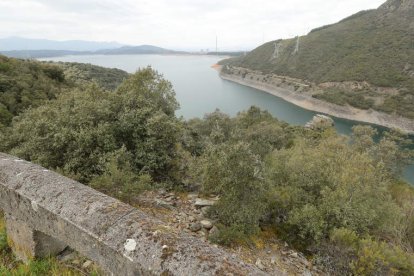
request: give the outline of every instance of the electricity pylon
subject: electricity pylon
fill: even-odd
[[[298,53],[299,51],[300,38],[301,37],[297,36],[296,46],[294,52],[294,54]]]

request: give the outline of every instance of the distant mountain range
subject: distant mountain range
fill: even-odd
[[[151,45],[130,46],[114,42],[102,42],[75,40],[65,41],[58,41],[42,39],[32,39],[17,37],[6,38],[0,39],[0,54],[10,57],[27,59],[30,58],[43,58],[70,55],[117,55],[140,54],[200,54],[198,53],[171,50]],[[215,52],[203,53],[209,55],[218,55],[237,56],[242,54],[245,52],[237,51],[227,52]]]
[[[57,41],[42,39],[31,39],[16,37],[11,37],[9,38],[0,39],[0,54],[10,57],[21,58],[36,58],[53,57],[67,55],[88,55],[92,54],[111,55],[136,54],[184,54],[187,52],[179,51],[174,51],[151,45],[129,46],[123,45],[116,42],[100,42],[76,40],[66,41]]]
[[[25,59],[36,58],[42,58],[55,57],[69,55],[81,55],[92,54],[95,52],[83,51],[79,51],[57,50],[23,50],[1,51],[0,49],[0,54],[9,57]]]
[[[33,39],[18,37],[9,37],[7,38],[0,39],[0,51],[10,51],[33,50],[54,50],[77,51],[95,51],[103,49],[107,49],[118,48],[126,45],[115,42],[103,42],[89,41],[77,40],[59,41],[43,39]]]
[[[141,45],[139,46],[124,46],[119,48],[111,49],[107,49],[99,50],[94,53],[98,54],[115,55],[130,54],[173,54],[182,53],[186,53],[188,52],[170,50],[155,46],[149,45]]]

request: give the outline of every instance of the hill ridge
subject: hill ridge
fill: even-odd
[[[320,87],[309,92],[315,97],[339,105],[348,105],[359,108],[362,100],[364,109],[370,109],[407,118],[414,119],[414,19],[414,0],[389,0],[375,10],[362,11],[333,24],[314,29],[309,34],[296,38],[270,41],[258,47],[243,57],[228,59],[219,63],[231,67],[239,67],[262,72],[264,74],[272,74],[300,79],[304,81],[313,83],[315,87],[325,83],[336,83],[336,86],[330,86],[327,90]],[[343,82],[369,83],[371,87],[345,89],[341,86]],[[384,93],[384,88],[390,88],[391,93]]]

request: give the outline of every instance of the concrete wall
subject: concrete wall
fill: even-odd
[[[56,253],[67,245],[99,264],[106,271],[114,275],[262,275],[263,272],[252,266],[244,263],[220,249],[189,235],[167,227],[161,222],[139,210],[72,180],[33,164],[9,155],[0,153],[0,207],[6,214],[8,234],[13,248],[22,259],[28,259]]]

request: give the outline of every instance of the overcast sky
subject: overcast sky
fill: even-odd
[[[117,41],[121,43],[135,45],[150,44],[173,49],[197,50],[202,49],[214,49],[216,34],[218,38],[219,50],[249,49],[258,46],[265,41],[305,34],[316,27],[336,22],[361,10],[376,8],[386,0],[0,0],[0,37],[18,36],[59,40],[70,40],[74,39],[104,41]]]

